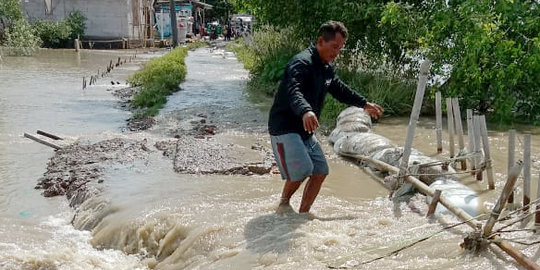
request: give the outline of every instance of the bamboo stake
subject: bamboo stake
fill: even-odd
[[[439,91],[437,92],[436,93],[436,105],[435,103],[436,109],[436,126],[437,146],[437,151],[438,153],[442,153],[443,148],[442,147],[442,111],[441,92]]]
[[[473,129],[474,131],[473,122],[473,114],[472,109],[468,109],[466,110],[467,116],[467,131],[469,142],[468,146],[468,150],[469,154],[474,152],[474,138]],[[472,172],[476,170],[474,159],[469,159],[472,168]]]
[[[425,89],[431,63],[429,60],[425,60],[421,65],[419,75],[419,80],[416,91],[414,103],[409,123],[407,130],[407,135],[402,158],[400,165],[399,177],[405,175],[408,167],[409,157],[411,153],[412,149],[412,144],[414,136],[416,125],[418,121],[421,108],[423,100]]]
[[[458,155],[464,148],[463,128],[462,125],[461,115],[458,98],[452,98],[452,102],[454,119],[456,126],[456,130],[458,137],[458,146],[459,148]],[[462,159],[460,161],[462,171],[467,169],[466,163],[466,160]]]
[[[37,134],[45,136],[55,140],[62,140],[64,139],[60,137],[40,130],[37,130]]]
[[[490,217],[487,222],[485,226],[484,225],[483,237],[488,238],[491,234],[493,227],[498,219],[502,210],[503,210],[506,203],[510,194],[514,187],[516,180],[520,173],[523,166],[521,162],[517,162],[512,168],[502,192],[494,208],[491,213]]]
[[[484,164],[486,165],[486,169],[488,182],[488,187],[491,191],[495,188],[493,171],[491,158],[490,154],[489,141],[487,129],[486,120],[484,115],[480,115],[481,132],[482,138],[484,154]]]
[[[435,190],[435,192],[431,202],[429,206],[428,211],[426,216],[429,217],[433,215],[435,211],[440,198],[441,192],[441,190]]]
[[[509,130],[508,145],[508,163],[507,172],[509,176],[510,174],[511,168],[512,166],[515,162],[515,138],[516,132],[514,129],[510,129],[512,130]],[[513,189],[509,196],[508,201],[509,205],[514,203],[514,191]]]
[[[454,132],[455,134],[454,128],[454,124],[452,103],[451,98],[446,98],[447,112],[447,122],[449,138],[449,148],[450,158],[454,158]]]
[[[42,144],[56,149],[57,150],[63,148],[57,145],[46,141],[34,136],[27,133],[24,133],[24,137],[28,138]]]
[[[524,161],[523,170],[523,178],[524,182],[523,195],[523,212],[529,212],[530,198],[531,175],[531,152],[530,154],[531,146],[531,134],[524,134],[524,142],[523,163]]]
[[[473,118],[474,132],[474,136],[475,158],[474,156],[475,162],[476,174],[476,178],[479,182],[483,180],[482,171],[480,164],[481,160],[480,139],[480,119],[478,115],[474,115]]]

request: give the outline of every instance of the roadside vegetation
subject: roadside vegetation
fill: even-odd
[[[167,100],[167,96],[179,90],[179,84],[184,80],[187,73],[185,62],[185,58],[189,50],[201,47],[208,46],[203,42],[190,43],[187,47],[178,47],[161,57],[153,59],[146,63],[144,67],[128,78],[128,83],[132,86],[141,87],[141,90],[133,97],[132,106],[138,109],[133,117],[140,118],[146,116],[156,116]]]
[[[441,90],[443,97],[458,97],[463,110],[470,108],[487,115],[493,123],[510,124],[519,122],[540,125],[540,103],[536,101],[540,93],[540,7],[537,1],[480,0],[450,1],[381,1],[315,0],[306,5],[301,1],[279,0],[274,1],[256,0],[231,0],[236,11],[251,13],[257,17],[259,26],[252,39],[240,41],[230,46],[253,74],[250,89],[271,95],[287,60],[282,60],[294,55],[293,49],[299,51],[315,40],[316,32],[321,23],[330,19],[343,21],[348,28],[350,34],[345,50],[337,61],[336,66],[340,77],[363,95],[385,107],[387,115],[407,114],[412,106],[418,67],[423,58],[432,60],[432,78],[427,94],[425,104],[433,103],[435,92]],[[331,100],[327,104],[326,116],[333,116],[340,107]],[[256,38],[265,35],[274,36],[264,39]],[[264,55],[269,57],[260,57],[256,52]],[[433,113],[428,109],[423,113]]]
[[[2,54],[27,56],[35,53],[39,47],[56,48],[64,48],[73,46],[73,39],[84,36],[85,24],[86,18],[81,12],[77,11],[72,12],[63,20],[57,22],[51,21],[38,21],[31,24],[24,17],[18,0],[2,0],[0,3],[0,43],[3,47]]]

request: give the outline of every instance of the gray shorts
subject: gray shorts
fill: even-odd
[[[327,175],[329,172],[329,168],[326,159],[319,143],[314,135],[304,141],[298,133],[289,133],[283,135],[275,136],[271,136],[271,142],[275,159],[283,179],[289,179],[292,181],[302,181],[307,177],[313,174],[318,174]]]

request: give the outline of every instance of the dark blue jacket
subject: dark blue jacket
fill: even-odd
[[[322,63],[316,48],[313,44],[312,46],[294,56],[287,65],[270,111],[268,127],[271,135],[282,135],[288,133],[299,133],[304,140],[312,135],[305,131],[303,126],[302,115],[309,111],[313,111],[319,119],[323,108],[326,94],[329,93],[339,101],[351,105],[363,108],[367,101],[366,99],[350,89],[347,85],[342,82],[335,73],[333,66],[329,64]]]

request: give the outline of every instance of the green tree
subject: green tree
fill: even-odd
[[[415,77],[419,61],[426,58],[433,62],[433,73],[442,79],[435,89],[441,89],[445,96],[459,97],[464,108],[470,108],[486,114],[493,120],[500,122],[508,122],[516,120],[540,124],[540,103],[536,101],[540,93],[540,2],[533,0],[463,0],[451,1],[429,0],[403,0],[398,2],[382,0],[313,0],[308,2],[299,0],[230,0],[236,10],[242,10],[254,15],[261,24],[270,24],[278,29],[289,27],[298,32],[298,38],[313,40],[319,25],[329,19],[343,21],[348,28],[350,35],[341,61],[351,70],[384,70],[392,76],[397,75],[406,79]]]
[[[5,40],[4,45],[8,47],[8,53],[14,55],[19,55],[26,56],[34,54],[41,45],[41,39],[34,34],[34,31],[27,21],[22,19],[20,19],[13,22],[10,26],[6,32],[6,36]]]
[[[8,28],[12,22],[14,22],[23,18],[23,14],[18,0],[1,0],[0,3],[0,40],[2,40],[4,30]]]

